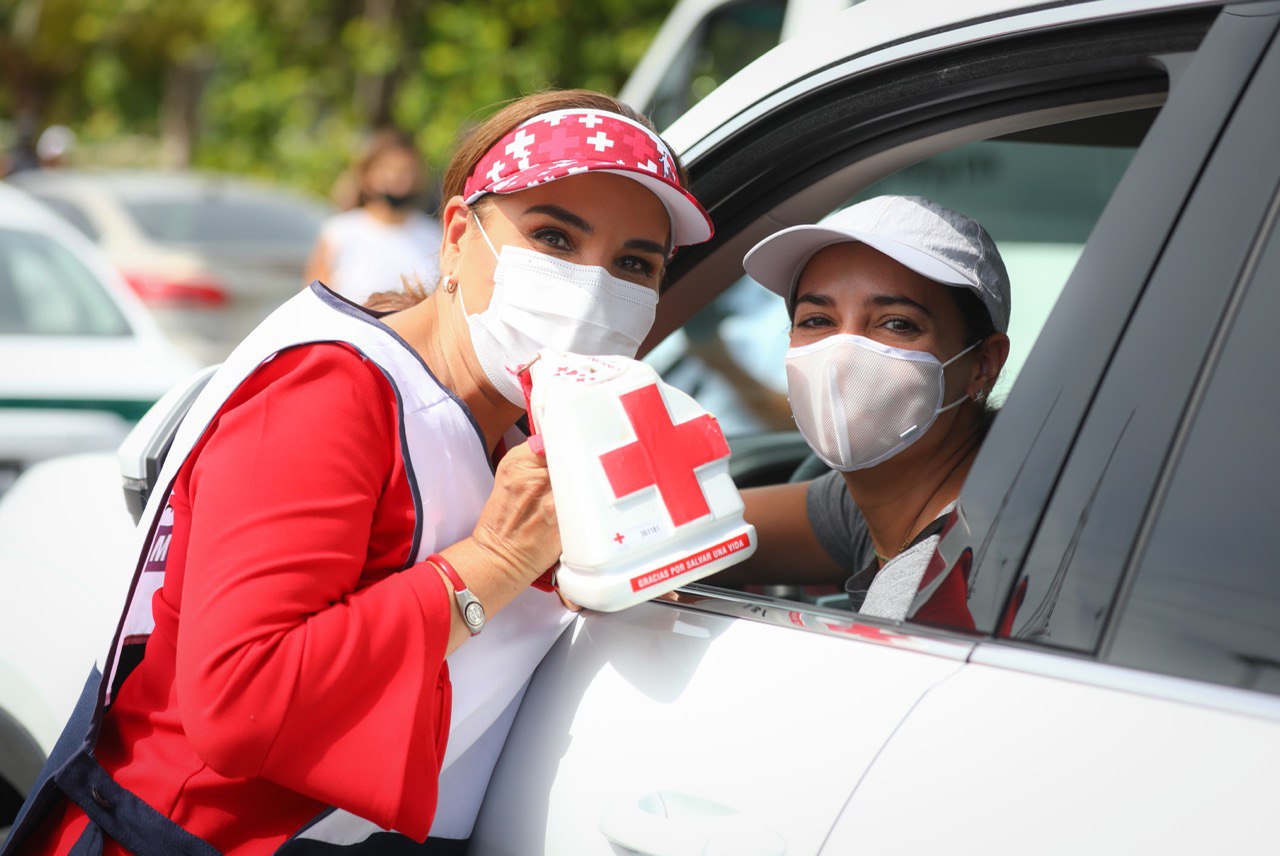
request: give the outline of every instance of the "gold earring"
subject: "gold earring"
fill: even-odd
[[[457,291],[458,285],[458,281],[451,276],[445,278],[444,289],[446,292],[451,294]]]

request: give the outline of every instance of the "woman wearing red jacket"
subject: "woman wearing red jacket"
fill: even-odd
[[[385,317],[348,303],[315,282],[255,330],[217,372],[183,421],[143,517],[134,585],[102,680],[93,679],[13,830],[6,852],[81,853],[463,852],[489,773],[529,674],[568,620],[557,596],[529,585],[559,558],[559,536],[544,462],[512,429],[525,407],[514,372],[540,348],[633,355],[652,324],[660,281],[673,246],[707,240],[710,220],[684,188],[678,162],[645,120],[603,94],[574,91],[541,93],[508,105],[463,142],[446,176],[439,286],[423,302]]]

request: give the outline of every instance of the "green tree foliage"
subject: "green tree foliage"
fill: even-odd
[[[89,143],[130,135],[165,139],[170,162],[257,175],[325,194],[369,128],[392,123],[411,132],[431,166],[442,169],[460,128],[482,119],[507,100],[548,86],[580,86],[615,92],[643,52],[673,0],[155,0],[0,0],[0,115],[26,116],[37,125],[58,122],[72,126]]]

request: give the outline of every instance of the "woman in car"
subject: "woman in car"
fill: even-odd
[[[743,260],[748,275],[786,300],[793,321],[786,363],[789,397],[796,424],[817,457],[832,471],[811,482],[746,491],[747,518],[758,527],[760,547],[748,566],[720,579],[752,582],[827,583],[840,579],[856,611],[898,620],[908,616],[958,627],[971,621],[955,578],[944,593],[916,598],[937,541],[995,413],[987,400],[1008,355],[1009,279],[996,245],[979,222],[921,197],[882,196],[851,206],[822,224],[790,227],[760,242]]]
[[[633,354],[653,322],[658,287],[672,248],[710,238],[710,219],[686,190],[677,160],[647,122],[615,99],[582,90],[539,93],[508,105],[464,140],[446,174],[440,287],[413,307],[381,319],[315,284],[272,315],[227,360],[189,412],[142,519],[138,572],[100,692],[92,681],[9,841],[25,853],[260,853],[406,850],[431,836],[426,852],[461,852],[525,682],[568,619],[557,595],[529,586],[558,559],[560,543],[544,460],[512,428],[525,407],[515,371],[543,347],[597,354]]]

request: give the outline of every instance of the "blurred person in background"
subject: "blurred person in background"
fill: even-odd
[[[560,599],[537,580],[560,555],[559,531],[545,461],[516,427],[526,404],[515,371],[546,347],[586,354],[634,356],[655,319],[659,287],[674,248],[710,239],[711,219],[688,191],[680,164],[646,119],[603,93],[572,90],[540,92],[509,104],[464,139],[446,174],[440,283],[423,300],[385,318],[346,302],[318,282],[294,297],[256,329],[215,373],[183,421],[139,525],[142,536],[131,594],[103,675],[94,674],[22,811],[4,852],[75,854],[464,853],[489,779],[530,675],[572,617]]]
[[[339,179],[334,196],[355,195],[355,206],[329,219],[323,226],[307,266],[305,281],[318,280],[352,302],[363,304],[373,293],[402,290],[406,282],[435,283],[439,277],[438,259],[442,235],[439,224],[419,210],[426,192],[427,173],[409,137],[391,129],[375,133],[349,175]]]
[[[40,167],[46,169],[53,169],[65,166],[70,155],[74,152],[77,142],[75,133],[68,127],[61,125],[52,125],[45,129],[40,136],[36,144],[36,152]]]
[[[76,148],[76,135],[68,127],[61,125],[50,125],[34,141],[30,123],[19,121],[18,137],[0,168],[0,175],[6,176],[29,170],[58,168],[66,165],[68,157]]]
[[[0,175],[5,177],[40,167],[40,163],[36,148],[36,123],[30,113],[22,113],[15,120],[15,138],[5,155],[3,162],[0,166]]]

